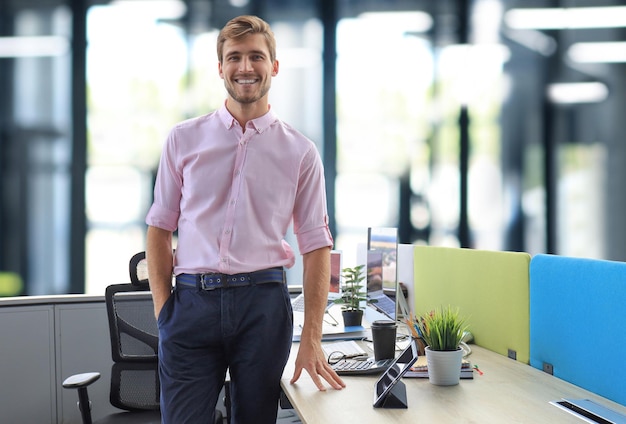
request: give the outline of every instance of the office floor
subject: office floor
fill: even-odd
[[[294,410],[286,410],[280,409],[278,415],[277,424],[282,424],[301,423],[301,421],[297,414],[296,414]]]
[[[295,412],[295,410],[291,410],[279,409],[276,424],[294,424],[301,423],[301,420]],[[224,423],[226,423],[226,419],[224,419]]]

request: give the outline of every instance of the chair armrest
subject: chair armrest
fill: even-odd
[[[62,384],[64,388],[69,388],[67,389],[86,387],[96,381],[100,378],[101,374],[97,372],[91,372],[87,373],[76,374],[71,376],[64,380]]]
[[[86,373],[76,374],[66,378],[62,384],[63,387],[69,389],[77,389],[78,393],[78,405],[81,415],[83,424],[92,424],[91,409],[91,403],[89,399],[87,386],[88,386],[100,378],[100,373],[96,372],[90,372]]]

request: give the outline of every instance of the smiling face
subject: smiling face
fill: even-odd
[[[278,73],[278,61],[272,60],[265,37],[261,34],[255,33],[246,36],[240,39],[229,39],[224,42],[222,60],[218,65],[220,77],[224,80],[225,87],[230,98],[242,106],[257,104],[267,110],[268,94],[271,84],[271,78]]]

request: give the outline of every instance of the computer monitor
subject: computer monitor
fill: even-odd
[[[395,321],[397,316],[397,257],[397,228],[381,227],[369,227],[368,232],[367,257],[367,293],[370,305],[390,318]]]

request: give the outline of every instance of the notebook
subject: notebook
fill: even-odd
[[[356,354],[363,355],[367,356],[367,352],[357,343],[354,341],[349,340],[345,341],[338,341],[326,343],[322,343],[322,348],[327,358],[334,352],[341,352],[347,355],[351,355]]]
[[[412,367],[406,372],[405,377],[424,378],[428,378],[427,360],[425,356],[420,356]],[[473,369],[471,364],[468,359],[463,359],[461,366],[461,370],[460,379],[474,379],[473,373],[474,369]]]

